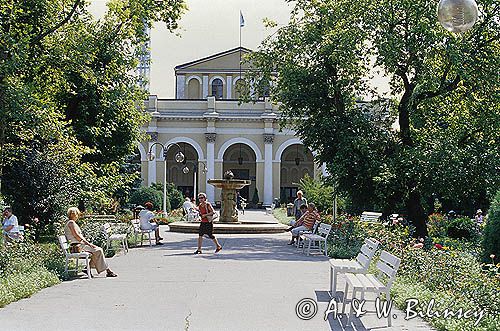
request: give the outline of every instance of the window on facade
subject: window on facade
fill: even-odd
[[[212,83],[212,96],[215,96],[217,100],[218,99],[222,99],[223,97],[223,83],[221,79],[217,78],[218,79],[214,79]]]
[[[194,78],[193,78],[189,81],[188,86],[188,99],[197,99],[201,98],[200,91],[200,84],[198,80]]]
[[[259,87],[258,99],[260,100],[264,100],[265,97],[269,97],[270,95],[270,86],[268,83],[264,82],[262,82]]]

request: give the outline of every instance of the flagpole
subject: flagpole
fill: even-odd
[[[242,13],[240,9],[240,16],[239,33],[239,73],[240,71],[239,76],[241,80],[242,76],[241,61],[242,52],[241,49],[241,41],[242,25],[241,21]]]

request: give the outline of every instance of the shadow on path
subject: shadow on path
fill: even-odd
[[[317,254],[313,254],[309,256],[302,254],[302,249],[298,250],[293,246],[288,246],[285,241],[280,238],[244,237],[217,237],[223,248],[220,253],[214,254],[215,246],[211,240],[204,238],[203,247],[203,254],[197,256],[201,258],[225,260],[243,260],[247,261],[258,260],[299,261],[328,261],[327,257]],[[149,249],[162,250],[166,251],[164,256],[183,256],[193,254],[197,246],[197,236],[191,238],[179,241],[165,242],[163,246],[153,246]]]

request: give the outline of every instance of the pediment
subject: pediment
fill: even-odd
[[[243,47],[238,47],[233,49],[223,52],[212,55],[204,58],[179,65],[175,67],[175,71],[201,71],[208,70],[206,71],[229,70],[238,70],[240,67],[240,51],[242,56],[252,51],[248,49]],[[244,64],[241,69],[247,69],[248,67]]]

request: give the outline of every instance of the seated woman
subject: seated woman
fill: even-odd
[[[23,238],[19,231],[18,221],[17,216],[13,215],[11,207],[6,207],[3,212],[4,219],[2,223],[2,226],[4,238],[5,243],[24,239]]]
[[[79,226],[76,222],[78,220],[80,213],[79,209],[75,207],[70,207],[67,212],[68,218],[69,219],[64,228],[65,235],[68,241],[72,247],[77,246],[83,251],[91,253],[91,257],[90,266],[96,269],[99,274],[105,270],[107,271],[106,276],[109,277],[117,277],[117,275],[109,268],[104,256],[103,249],[87,241],[84,237]]]
[[[315,222],[320,220],[320,216],[317,211],[314,203],[309,203],[306,211],[293,225],[291,229],[292,237],[289,245],[295,244],[295,238],[297,241],[301,231],[309,231],[313,229]]]
[[[144,203],[145,209],[141,210],[140,214],[139,212],[140,226],[141,230],[147,230],[154,231],[155,235],[156,245],[164,245],[161,241],[163,238],[160,237],[159,227],[158,223],[157,223],[153,220],[155,216],[153,212],[152,213],[153,207],[153,203],[149,202]]]

